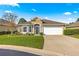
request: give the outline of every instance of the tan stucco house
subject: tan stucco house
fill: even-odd
[[[79,20],[78,22],[74,22],[67,25],[66,24],[66,28],[73,29],[79,29]]]
[[[36,34],[40,34],[41,32],[46,35],[63,35],[63,32],[65,24],[60,22],[53,21],[44,19],[40,19],[39,17],[36,17],[32,20],[27,22],[19,23],[18,24],[18,32],[19,32],[23,34],[30,33]]]
[[[0,19],[0,32],[6,31],[4,32],[9,31],[16,31],[17,29],[16,28],[16,24],[15,24],[3,19]]]

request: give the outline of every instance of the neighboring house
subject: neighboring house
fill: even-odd
[[[18,23],[18,29],[17,27],[18,31],[19,32],[23,34],[30,33],[36,34],[40,34],[41,32],[45,34],[46,35],[63,35],[63,32],[65,24],[63,23],[58,22],[44,19],[41,20],[40,18],[36,17],[32,20],[27,22]]]
[[[15,29],[17,28],[12,27],[10,22],[6,20],[0,19],[0,32],[7,31],[12,31],[10,30],[15,31],[17,30]],[[14,26],[16,27],[16,25]]]
[[[67,25],[66,24],[66,28],[77,29],[79,29],[79,20],[78,22],[74,22]]]

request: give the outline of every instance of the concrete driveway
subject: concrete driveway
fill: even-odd
[[[74,55],[79,56],[79,39],[74,38],[67,36],[56,36],[50,35],[52,36],[44,36],[45,39],[44,44],[44,48],[42,49],[47,50],[49,50],[50,51],[59,53],[63,55],[71,55],[72,57],[72,55],[76,56]]]

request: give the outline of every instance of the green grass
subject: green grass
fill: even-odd
[[[79,29],[65,29],[64,32],[65,35],[73,35],[77,34],[78,36],[79,32]]]
[[[79,40],[79,34],[74,34],[76,35],[70,35],[71,37],[78,38]]]
[[[79,29],[71,28],[66,28],[64,31],[64,35],[67,35],[72,37],[77,38],[79,39]]]
[[[42,49],[43,47],[44,40],[43,36],[32,36],[20,35],[0,35],[0,44],[11,45],[24,46],[36,48]]]

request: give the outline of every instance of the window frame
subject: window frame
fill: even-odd
[[[32,32],[32,28],[33,27],[29,26],[29,32]]]
[[[23,32],[27,32],[27,27],[23,27]]]

